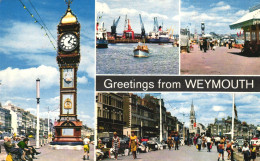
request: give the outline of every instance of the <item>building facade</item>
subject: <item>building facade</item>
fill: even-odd
[[[117,132],[119,136],[123,136],[123,128],[124,124],[123,117],[123,98],[121,95],[114,93],[97,93],[96,97],[97,115],[98,137],[102,137],[110,135],[114,132]]]

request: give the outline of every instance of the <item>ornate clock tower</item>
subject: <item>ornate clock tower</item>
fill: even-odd
[[[58,26],[58,41],[57,62],[59,66],[60,74],[60,112],[59,119],[54,123],[55,133],[55,137],[51,145],[82,145],[81,133],[82,123],[77,117],[77,76],[78,66],[80,62],[80,24],[77,19],[76,15],[74,15],[70,8],[71,1],[67,1],[68,8],[64,16],[62,17]]]

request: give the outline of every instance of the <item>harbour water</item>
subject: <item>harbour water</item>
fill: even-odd
[[[150,54],[148,58],[138,58],[134,57],[133,49],[138,45],[136,43],[132,44],[120,43],[122,44],[109,44],[108,48],[104,49],[97,49],[96,60],[96,70],[97,74],[179,74],[179,47],[173,47],[172,44],[161,44],[163,45],[155,44],[145,44],[149,47]]]

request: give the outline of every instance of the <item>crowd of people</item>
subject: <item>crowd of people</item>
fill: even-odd
[[[24,160],[24,161],[30,159],[27,157],[31,156],[33,158],[31,159],[36,159],[35,155],[41,154],[39,153],[41,152],[37,152],[33,146],[29,146],[29,138],[27,137],[23,138],[25,139],[18,138],[20,137],[13,136],[12,138],[10,137],[5,137],[4,140],[4,146],[8,154],[7,158],[12,158],[12,156],[13,154],[18,156],[19,159]]]
[[[206,51],[209,50],[216,50],[217,45],[218,46],[222,46],[220,45],[226,46],[228,43],[228,48],[231,49],[232,49],[233,45],[233,41],[230,39],[227,41],[221,43],[220,40],[216,40],[209,38],[201,38],[198,43],[199,45],[200,51],[208,52]],[[190,45],[191,47],[193,46],[191,45]]]
[[[198,136],[193,137],[193,143],[200,152],[202,147],[203,149],[207,148],[207,152],[210,152],[212,148],[213,145],[215,144],[218,154],[218,161],[220,161],[221,158],[222,160],[223,161],[224,161],[224,153],[226,150],[227,156],[227,160],[235,161],[234,160],[234,141],[230,141],[226,139],[228,138],[222,137],[210,137],[202,136],[198,135]],[[245,142],[242,149],[242,153],[244,157],[244,161],[255,161],[256,157],[256,146],[255,144],[248,146],[248,143]]]
[[[130,149],[131,152],[133,156],[133,159],[137,159],[137,153],[138,145],[140,144],[138,139],[134,132],[132,132],[130,137],[129,138],[128,150]],[[112,146],[109,152],[113,153],[115,159],[116,159],[117,161],[119,152],[120,146],[120,139],[117,134],[117,132],[115,132],[113,133],[112,142]],[[98,148],[96,148],[102,151],[105,147],[104,144],[103,144],[101,139],[99,139],[98,142]],[[102,159],[103,156],[100,155],[100,153],[97,154],[97,158],[98,160]]]

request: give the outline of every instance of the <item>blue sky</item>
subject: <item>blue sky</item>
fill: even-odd
[[[133,30],[137,33],[141,33],[139,14],[141,14],[146,32],[147,33],[153,29],[153,17],[158,17],[158,21],[159,25],[163,22],[164,26],[164,29],[169,29],[172,27],[174,30],[174,34],[179,34],[179,0],[160,0],[162,1],[154,0],[141,0],[143,1],[135,0],[97,0],[96,7],[97,12],[100,16],[103,11],[103,18],[102,20],[105,24],[107,31],[111,31],[111,25],[113,24],[113,20],[121,16],[120,20],[118,25],[117,32],[122,34],[124,27],[125,17],[126,13],[130,21]]]
[[[195,111],[197,120],[197,122],[207,125],[210,123],[214,123],[214,119],[216,118],[220,119],[225,118],[232,115],[232,101],[233,97],[231,93],[172,93],[162,93],[162,98],[164,99],[167,110],[171,112],[173,116],[177,116],[181,121],[185,121],[186,126],[188,126],[189,118],[189,113],[191,108],[191,104],[192,100],[195,107]],[[237,107],[238,115],[239,120],[247,122],[251,124],[260,125],[260,121],[259,117],[260,113],[260,94],[236,93],[235,96],[235,103]],[[185,117],[182,115],[185,114]]]
[[[245,14],[248,12],[249,8],[259,4],[259,0],[224,0],[226,1],[220,0],[182,0],[181,5],[181,28],[186,28],[184,27],[190,26],[189,23],[191,24],[191,30],[193,34],[195,27],[200,34],[201,32],[200,25],[203,20],[205,23],[206,29],[206,33],[213,31],[220,34],[224,34],[237,33],[239,30],[230,30],[229,25],[234,22],[235,22]]]
[[[58,66],[56,62],[56,52],[47,38],[44,31],[34,21],[22,6],[18,0],[14,1],[6,0],[0,0],[0,18],[1,22],[0,35],[0,80],[2,84],[0,87],[0,101],[2,104],[11,103],[35,113],[36,109],[35,88],[35,79],[41,78],[41,110],[40,108],[41,117],[47,117],[47,107],[49,106],[51,110],[55,110],[51,114],[52,119],[58,118],[59,96],[59,77]],[[94,35],[95,29],[95,0],[77,0],[72,3],[71,7],[72,11],[76,14],[81,25],[81,62],[79,66],[78,79],[78,114],[80,119],[83,120],[83,124],[93,127],[94,121],[94,87],[95,61],[94,57],[95,53]],[[49,0],[31,0],[38,12],[53,35],[56,40],[57,36],[57,26],[61,17],[65,14],[67,7],[64,0],[55,1]],[[28,0],[22,0],[30,11],[37,16],[30,4]]]

